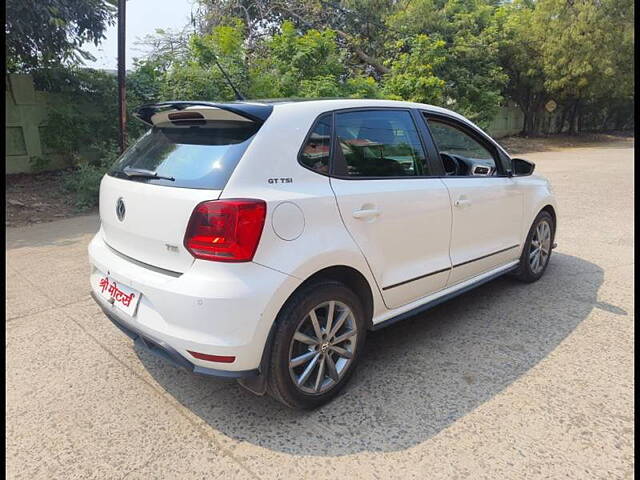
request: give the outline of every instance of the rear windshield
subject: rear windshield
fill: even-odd
[[[165,126],[155,126],[145,134],[117,160],[108,173],[109,175],[130,180],[177,187],[204,189],[223,189],[240,159],[260,127],[252,122],[208,121],[196,126],[176,126],[169,124]],[[149,175],[131,175],[132,169],[155,173],[160,177],[167,177],[172,179],[154,178]]]

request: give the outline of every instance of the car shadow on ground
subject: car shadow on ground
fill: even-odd
[[[165,390],[214,429],[236,441],[246,442],[276,451],[297,455],[330,456],[351,454],[366,451],[393,451],[406,449],[427,440],[492,398],[547,357],[588,315],[594,307],[625,316],[624,309],[597,301],[597,292],[603,281],[603,270],[595,264],[573,256],[554,253],[545,276],[535,284],[523,284],[506,277],[495,280],[429,311],[369,335],[362,360],[350,383],[342,394],[332,402],[312,412],[297,411],[286,408],[270,398],[254,396],[234,382],[196,376],[185,372],[177,382],[174,369],[145,351],[137,351],[138,356],[150,373]]]

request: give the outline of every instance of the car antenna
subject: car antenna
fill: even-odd
[[[218,61],[217,56],[216,54],[212,52],[213,56],[213,58],[217,66],[225,78],[227,82],[234,92],[236,99],[242,101],[247,99],[237,90],[237,89],[226,72],[222,67]]]

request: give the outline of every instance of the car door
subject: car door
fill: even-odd
[[[483,134],[472,126],[454,118],[425,114],[431,136],[440,155],[446,174],[443,180],[448,190],[452,209],[452,224],[450,254],[453,267],[446,286],[452,286],[517,259],[520,254],[523,213],[523,194],[515,179],[507,175],[498,150]]]
[[[448,192],[441,179],[429,176],[428,164],[416,121],[422,121],[418,114],[406,109],[366,109],[334,112],[334,152],[330,182],[336,197],[342,219],[350,234],[365,256],[388,308],[396,308],[441,289],[446,285],[450,269],[449,248],[451,221],[451,210]]]

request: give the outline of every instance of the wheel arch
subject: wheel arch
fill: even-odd
[[[353,291],[362,300],[368,327],[371,328],[373,324],[372,321],[373,317],[374,305],[373,291],[366,277],[359,271],[351,266],[343,265],[334,265],[317,271],[308,277],[290,294],[289,298],[295,294],[300,289],[313,282],[323,280],[333,280],[338,281],[344,284]]]
[[[335,280],[343,283],[362,299],[368,329],[373,328],[374,293],[368,280],[360,271],[353,267],[345,265],[334,265],[317,271],[309,276],[295,288],[289,294],[278,310],[275,319],[295,293],[314,281],[327,280]],[[276,324],[275,320],[271,325],[268,332],[262,354],[259,369],[261,374],[253,377],[238,379],[239,384],[258,395],[265,395],[267,386],[267,366],[271,353]]]
[[[550,204],[546,204],[539,212],[546,211],[551,215],[554,223],[554,231],[557,226],[557,216],[555,208]]]

